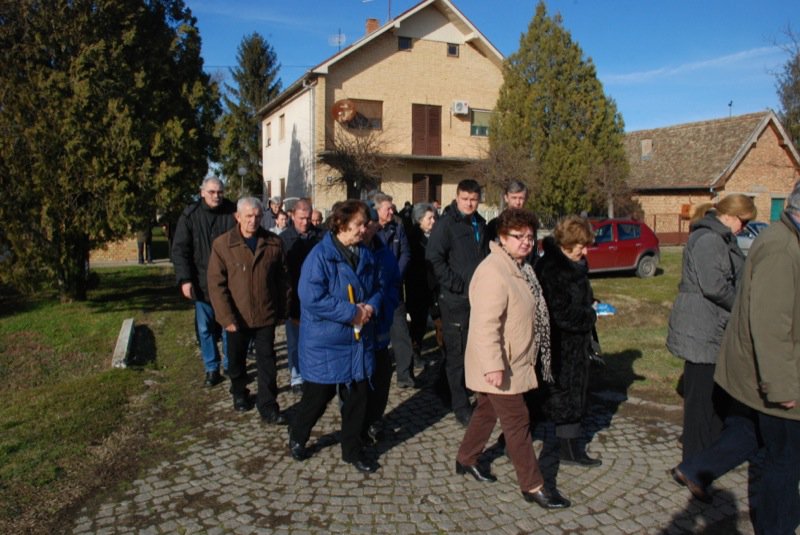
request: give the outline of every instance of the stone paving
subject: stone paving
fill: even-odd
[[[263,425],[256,410],[243,414],[234,413],[224,384],[204,393],[213,399],[208,425],[185,437],[181,458],[155,466],[130,484],[130,490],[79,512],[71,531],[78,534],[131,533],[150,534],[195,533],[221,534],[278,533],[389,533],[394,534],[437,533],[496,533],[513,535],[527,533],[675,534],[686,533],[753,533],[748,514],[748,468],[744,466],[717,481],[711,506],[690,499],[689,492],[673,482],[666,472],[679,461],[679,427],[662,421],[620,415],[620,407],[646,403],[611,392],[595,393],[586,427],[593,436],[589,452],[602,458],[603,465],[592,469],[558,465],[552,427],[538,425],[534,441],[546,479],[553,481],[557,469],[557,488],[574,503],[571,508],[552,513],[522,500],[510,460],[495,446],[485,452],[499,481],[485,484],[454,473],[454,456],[464,432],[430,389],[400,390],[393,385],[386,420],[390,429],[385,441],[368,451],[382,465],[376,474],[364,475],[340,461],[340,449],[335,439],[339,424],[336,402],[332,402],[312,435],[313,458],[297,463],[287,453],[287,428]],[[283,340],[279,337],[279,402],[289,413],[300,398],[289,391]],[[420,373],[423,380],[436,373],[433,365]]]

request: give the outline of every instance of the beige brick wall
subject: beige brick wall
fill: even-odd
[[[106,244],[101,248],[92,250],[90,254],[90,261],[112,261],[117,262],[124,261],[136,263],[138,259],[137,243],[135,237],[130,238]]]
[[[334,128],[343,128],[331,118],[330,109],[335,101],[345,98],[379,100],[383,102],[382,152],[397,154],[411,154],[411,119],[413,103],[441,106],[442,157],[480,158],[488,148],[488,137],[470,136],[470,115],[453,115],[450,110],[453,100],[467,100],[470,108],[489,110],[494,108],[502,81],[501,68],[469,44],[461,44],[458,58],[447,57],[446,43],[415,39],[412,51],[397,51],[397,35],[389,32],[333,65],[327,75],[319,77],[316,92],[316,109],[315,128],[318,151],[324,149],[325,131],[330,139]],[[454,199],[456,183],[467,176],[462,165],[427,160],[400,162],[382,175],[382,189],[393,196],[398,207],[411,198],[412,174],[439,174],[443,175],[442,204]],[[343,188],[327,186],[327,177],[338,175],[326,166],[318,164],[316,174],[315,205],[326,207],[345,196]]]

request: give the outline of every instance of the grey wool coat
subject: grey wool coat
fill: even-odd
[[[691,225],[691,232],[683,254],[682,275],[678,295],[671,311],[666,346],[673,355],[694,363],[707,364],[716,363],[723,335],[735,300],[737,282],[740,277],[745,258],[729,228],[718,219],[715,211],[709,211],[705,216]]]

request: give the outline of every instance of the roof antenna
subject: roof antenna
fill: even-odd
[[[732,100],[728,102],[729,112],[729,119],[732,115],[732,112],[733,102]]]
[[[341,51],[342,44],[346,41],[346,35],[342,34],[341,29],[339,29],[337,34],[329,36],[328,41],[329,45],[333,46],[337,46],[339,51]]]

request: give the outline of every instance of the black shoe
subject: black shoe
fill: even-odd
[[[413,378],[398,378],[397,381],[397,386],[402,389],[413,388],[416,386]]]
[[[455,417],[459,424],[464,427],[468,427],[472,415],[472,411],[471,407],[466,409],[462,409],[455,412]]]
[[[211,387],[215,386],[219,384],[224,380],[219,371],[220,370],[215,370],[210,372],[206,372],[204,385],[207,387]]]
[[[378,465],[372,461],[360,459],[349,463],[353,466],[359,471],[363,473],[373,473],[377,471]]]
[[[703,486],[697,484],[692,481],[683,474],[677,466],[669,471],[673,479],[679,484],[688,488],[693,496],[697,499],[705,503],[712,503],[712,497]]]
[[[479,464],[473,465],[464,465],[457,461],[456,462],[456,473],[461,475],[468,474],[472,475],[477,481],[486,482],[495,482],[496,478],[489,470],[482,468]]]
[[[291,390],[293,394],[298,395],[302,395],[303,391],[303,387],[302,383],[300,383],[291,386]]]
[[[242,412],[247,412],[253,408],[253,404],[248,395],[241,396],[233,396],[233,406],[235,411]]]
[[[587,467],[601,466],[603,460],[589,457],[586,452],[585,447],[580,445],[576,439],[560,439],[560,450],[559,457],[562,463],[569,465],[577,465]]]
[[[535,503],[545,509],[562,509],[570,506],[571,502],[560,494],[557,490],[551,491],[547,491],[543,488],[534,492],[521,491],[526,502]]]
[[[289,443],[289,448],[292,458],[297,461],[302,461],[306,460],[311,456],[305,446],[296,441],[290,440]]]
[[[277,407],[274,408],[266,409],[261,414],[262,421],[267,424],[274,425],[286,425],[288,422],[285,414],[281,413]]]

